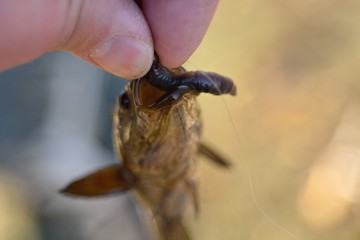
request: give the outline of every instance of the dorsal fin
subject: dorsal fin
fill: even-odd
[[[73,182],[61,191],[62,194],[84,197],[98,197],[105,196],[116,193],[120,193],[130,189],[134,186],[135,180],[134,176],[126,169],[122,166],[118,164],[103,168]]]

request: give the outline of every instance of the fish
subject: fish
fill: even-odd
[[[200,93],[207,93],[215,95],[229,94],[236,95],[236,86],[231,79],[216,73],[199,71],[187,71],[182,67],[170,69],[164,66],[155,58],[149,72],[143,77],[129,82],[122,94],[118,95],[113,115],[113,146],[119,162],[96,171],[71,183],[60,192],[68,195],[82,197],[96,197],[107,196],[132,191],[137,199],[150,211],[159,240],[191,240],[191,236],[184,224],[185,215],[191,207],[196,216],[199,211],[198,182],[196,171],[198,155],[201,154],[218,165],[227,168],[231,165],[229,161],[201,141],[202,125],[200,113],[200,107],[196,99]]]

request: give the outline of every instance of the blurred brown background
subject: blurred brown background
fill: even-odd
[[[222,150],[234,163],[234,168],[227,172],[203,162],[201,184],[203,207],[200,219],[195,226],[199,239],[360,239],[359,197],[360,169],[360,71],[359,63],[360,37],[360,2],[352,0],[342,1],[292,1],[272,0],[268,1],[222,1],[212,25],[203,43],[190,62],[189,67],[210,70],[229,75],[236,81],[238,88],[237,98],[225,97],[221,99],[205,95],[201,97],[205,122],[204,138]]]
[[[218,72],[233,78],[238,86],[238,97],[201,95],[200,100],[203,107],[203,118],[205,122],[204,139],[225,154],[234,164],[231,170],[220,169],[205,160],[200,163],[201,215],[191,226],[196,239],[248,239],[317,239],[359,239],[360,233],[359,183],[360,165],[360,69],[357,65],[360,61],[360,2],[355,0],[335,1],[312,0],[304,1],[283,0],[233,1],[222,1],[209,31],[200,47],[186,65],[187,69],[199,69]],[[1,74],[0,153],[1,160],[0,173],[0,240],[34,239],[148,239],[138,229],[141,224],[136,217],[135,207],[128,196],[92,201],[68,199],[58,195],[56,191],[73,179],[113,160],[109,140],[109,119],[113,98],[123,86],[121,82],[65,54],[61,53],[48,56],[22,67]]]

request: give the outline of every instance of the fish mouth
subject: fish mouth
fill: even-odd
[[[170,107],[177,103],[182,97],[185,94],[192,91],[188,86],[177,86],[167,91],[162,90],[153,85],[145,78],[141,78],[132,82],[131,88],[133,93],[135,105],[141,110],[155,111],[162,109],[166,107]]]

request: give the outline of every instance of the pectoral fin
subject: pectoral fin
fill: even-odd
[[[220,166],[225,167],[227,168],[231,166],[231,163],[219,154],[210,148],[210,147],[203,143],[200,143],[199,146],[199,153],[202,154],[215,163]]]
[[[194,238],[191,238],[181,219],[176,218],[172,219],[164,219],[159,216],[155,217],[160,237],[161,240],[189,240]]]
[[[133,175],[126,169],[117,163],[116,165],[112,165],[99,170],[71,183],[65,188],[61,192],[61,193],[69,195],[84,197],[98,197],[105,196],[116,193],[120,193],[130,189],[134,186],[135,179]]]

